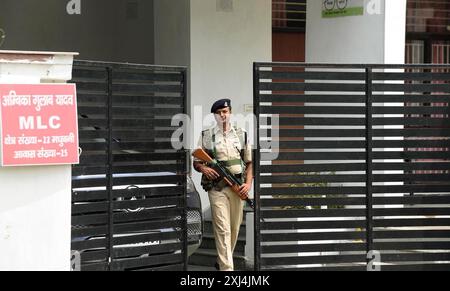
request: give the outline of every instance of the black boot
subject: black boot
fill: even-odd
[[[216,262],[214,266],[216,270],[220,271],[218,270],[220,270],[220,267],[218,263]]]

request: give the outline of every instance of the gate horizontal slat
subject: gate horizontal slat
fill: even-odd
[[[134,118],[128,117],[130,118],[117,118],[112,120],[112,123],[113,127],[118,128],[124,128],[128,127],[139,128],[145,128],[147,129],[153,127],[171,127],[171,120],[167,119],[162,119],[160,120],[151,118],[147,118],[139,117]],[[171,130],[175,131],[179,127],[175,127]]]
[[[127,107],[123,106],[117,107],[113,107],[113,113],[115,117],[134,117],[138,118],[147,117],[151,117],[163,115],[169,115],[171,116],[177,114],[183,113],[183,108],[178,108],[148,107],[142,107],[137,105],[135,106],[129,106]]]
[[[262,251],[266,254],[271,254],[276,253],[280,254],[287,253],[324,252],[337,252],[360,251],[365,251],[367,246],[363,243],[328,243],[326,244],[307,244],[275,245],[265,245],[261,246]]]
[[[380,95],[374,94],[373,97],[375,102],[382,102],[387,103],[391,102],[400,103],[404,102],[419,103],[443,102],[450,102],[450,95],[448,94],[429,95],[423,94],[395,94],[397,95],[390,94],[386,94]]]
[[[135,271],[143,272],[152,271],[184,271],[184,264],[170,264],[172,265],[168,265],[153,267],[147,267],[149,268],[144,267],[134,270]]]
[[[435,106],[431,107],[423,106],[390,106],[392,107],[386,106],[377,106],[373,107],[373,114],[424,114],[422,115],[429,114],[448,114],[448,106]]]
[[[123,248],[117,247],[113,249],[112,256],[114,258],[120,258],[134,256],[139,256],[143,254],[154,255],[156,254],[171,253],[178,251],[182,248],[182,244],[178,242],[176,243],[167,243],[155,245],[148,246],[128,247],[121,247]]]
[[[450,208],[436,208],[438,207],[424,208],[423,206],[419,208],[398,208],[380,209],[374,208],[373,212],[375,216],[383,216],[385,219],[389,219],[389,216],[396,216],[394,217],[403,216],[435,216],[450,215]],[[428,222],[432,223],[432,219]]]
[[[114,202],[113,204],[113,208],[116,209],[126,209],[149,208],[154,207],[173,206],[171,207],[178,205],[182,202],[183,196],[178,196],[180,197],[175,197],[153,198],[149,198],[130,201],[126,201]]]
[[[356,160],[364,160],[366,155],[362,152],[279,152],[276,160],[326,160],[330,161],[331,160],[343,160],[347,159]],[[261,159],[264,161],[265,159]]]
[[[274,187],[266,188],[264,187],[260,189],[260,196],[269,195],[308,195],[312,194],[316,195],[337,194],[366,194],[366,187]]]
[[[79,214],[83,214],[95,212],[102,212],[107,211],[109,206],[109,202],[92,202],[88,203],[72,204],[72,214],[76,215]]]
[[[135,185],[137,184],[148,185],[157,184],[155,185],[167,184],[171,184],[182,183],[183,179],[182,175],[174,175],[166,176],[158,175],[160,176],[146,177],[134,177],[118,178],[114,178],[113,181],[115,186],[124,185]]]
[[[159,161],[176,160],[180,160],[184,158],[184,155],[180,155],[180,153],[178,152],[166,152],[164,153],[147,153],[125,154],[117,154],[113,156],[114,162],[117,163],[123,162],[138,161]]]
[[[450,174],[374,174],[373,179],[374,182],[390,182],[394,181],[413,182],[426,182],[431,181],[436,182],[440,181],[445,183],[443,184],[450,184]]]
[[[80,80],[76,81],[77,86],[77,90],[83,93],[86,92],[105,92],[107,91],[107,87],[104,81],[105,80],[98,79],[100,80],[92,79],[78,79]]]
[[[322,92],[327,91],[350,92],[365,92],[365,84],[333,83],[301,83],[273,82],[272,83],[266,82],[261,82],[259,90],[266,91],[272,90],[273,91],[311,91]]]
[[[442,128],[431,129],[427,128],[421,128],[419,132],[417,129],[373,129],[373,137],[390,137],[394,136],[413,137],[419,137],[422,139],[425,137],[446,137],[450,136],[450,129]]]
[[[416,126],[450,127],[450,120],[443,118],[403,118],[399,117],[389,118],[373,118],[373,125],[397,125]]]
[[[395,92],[416,92],[427,93],[431,92],[446,93],[450,93],[450,86],[447,84],[407,84],[409,83],[403,84],[379,84],[375,83],[373,86],[373,91],[378,92],[382,91]]]
[[[450,195],[423,195],[425,196],[413,195],[415,196],[392,197],[374,197],[373,199],[374,205],[379,205],[402,204],[411,204],[409,205],[418,204],[450,204]]]
[[[420,242],[412,241],[390,242],[374,242],[374,248],[381,251],[386,250],[439,250],[443,250],[447,249],[450,242],[450,237],[448,241],[434,242]]]
[[[449,193],[450,191],[450,185],[443,185],[423,184],[418,185],[399,185],[377,186],[373,186],[373,193],[392,193],[390,194],[399,193],[415,193],[413,194],[422,193],[434,193],[432,192]]]
[[[88,215],[72,216],[72,225],[90,225],[90,224],[94,225],[106,224],[108,221],[108,215],[106,214],[91,214],[93,215]]]
[[[162,228],[182,228],[182,221],[179,219],[159,219],[161,220],[152,221],[138,222],[126,223],[118,224],[114,225],[114,233],[137,232],[147,231],[154,230],[159,230]]]
[[[353,171],[365,171],[367,166],[363,163],[351,163],[353,164],[343,163],[335,164],[329,163],[324,164],[297,164],[263,165],[262,164],[260,174],[273,173],[310,173],[319,172],[340,171],[344,172]]]
[[[333,208],[323,209],[314,208],[312,209],[304,209],[306,208],[299,209],[298,205],[293,206],[288,204],[287,207],[279,207],[279,209],[264,210],[260,213],[263,218],[292,218],[315,217],[365,217],[366,213],[366,209],[352,209],[338,208],[343,206],[334,204]],[[306,206],[317,205],[317,204],[304,205]],[[265,206],[265,203],[262,203],[262,206]],[[338,209],[332,209],[336,208]]]
[[[100,262],[102,263],[98,263],[88,264],[82,265],[81,271],[106,271],[109,269],[109,265],[108,262]]]
[[[408,253],[390,254],[386,254],[382,253],[382,258],[383,262],[414,262],[421,261],[419,262],[436,261],[449,261],[450,259],[450,255],[449,253],[445,253],[439,252],[441,253]]]
[[[183,213],[183,208],[170,208],[164,209],[157,209],[149,211],[145,211],[126,213],[113,213],[113,219],[114,223],[120,223],[127,222],[140,221],[152,219],[157,219],[175,217],[182,217]]]
[[[119,198],[117,197],[125,198],[140,197],[144,196],[149,197],[162,196],[166,197],[173,196],[183,195],[183,186],[171,186],[167,187],[158,187],[140,188],[136,188],[132,187],[131,189],[117,189],[113,190],[113,198]]]
[[[335,103],[339,102],[346,103],[365,103],[365,95],[356,95],[329,94],[325,95],[321,94],[310,94],[306,93],[301,95],[295,94],[269,94],[265,93],[260,95],[260,102],[272,102],[277,104],[286,103],[309,103],[307,102],[316,103]]]
[[[338,130],[334,129],[278,129],[280,136],[285,137],[300,137],[304,138],[311,137],[361,137],[365,136],[365,130],[357,129],[342,129]]]
[[[325,125],[332,126],[344,125],[353,126],[363,126],[366,122],[364,118],[337,118],[333,119],[329,118],[313,118],[291,117],[283,117],[283,116],[279,118],[279,126],[288,126],[297,125],[295,126],[304,125],[316,125],[321,126]],[[277,128],[276,126],[272,126],[273,129]],[[282,135],[285,136],[287,135]]]
[[[168,231],[164,232],[154,231],[153,234],[150,230],[141,234],[130,234],[124,235],[114,234],[113,239],[113,243],[115,246],[144,243],[151,242],[156,242],[160,241],[167,240],[181,239],[182,233],[181,231]]]
[[[109,230],[107,226],[100,226],[94,227],[84,226],[80,228],[72,228],[72,237],[84,237],[99,236],[103,236],[109,234]]]
[[[80,129],[79,132],[79,137],[81,142],[83,142],[83,140],[94,139],[102,139],[101,142],[102,142],[108,138],[108,133],[106,130],[100,129],[95,129],[89,128],[91,129]]]
[[[424,263],[412,264],[406,264],[402,263],[404,264],[392,265],[387,265],[382,267],[382,270],[387,271],[448,271],[450,268],[450,264],[439,263],[429,264]]]
[[[336,228],[334,229],[345,228],[364,228],[366,223],[365,220],[326,220],[314,221],[307,220],[303,221],[274,222],[266,222],[260,227],[265,230],[282,230],[305,229],[318,229],[322,228],[329,229]],[[314,210],[285,210],[284,213],[281,209],[280,211],[265,211],[261,214],[263,218],[274,218],[275,215],[270,214],[277,214],[276,218],[288,218],[293,217],[288,214],[284,215],[286,213],[295,214],[294,218],[311,217]],[[328,212],[330,217],[356,217],[365,215],[365,209],[360,210],[355,210],[324,210]],[[316,217],[327,217],[327,215],[320,216],[316,215]],[[348,216],[344,214],[348,212]],[[319,209],[316,213],[320,211]]]
[[[408,219],[374,219],[374,227],[404,227],[425,226],[446,226],[450,225],[450,219],[446,218],[433,218],[427,217],[429,218],[413,219],[414,218]]]
[[[181,263],[183,262],[183,258],[182,254],[168,254],[166,255],[156,255],[147,257],[143,257],[132,259],[116,260],[111,263],[111,271],[114,271],[130,269],[142,267],[159,266],[164,265]]]
[[[424,72],[403,72],[399,73],[389,72],[373,72],[373,80],[393,80],[426,81],[432,81],[443,80],[450,81],[450,73]]]
[[[336,231],[330,232],[325,230],[320,232],[292,233],[261,233],[261,242],[281,242],[304,241],[312,241],[323,240],[327,241],[338,240],[353,240],[357,243],[364,239],[366,235],[364,231]]]
[[[162,150],[167,149],[172,147],[172,144],[169,142],[156,142],[151,140],[147,141],[123,141],[123,139],[120,143],[116,143],[112,144],[113,150],[131,150],[138,151],[142,153],[148,152],[152,152],[156,150]],[[163,164],[162,167],[164,166]]]
[[[155,106],[160,104],[169,105],[179,105],[182,100],[181,96],[167,96],[170,94],[165,94],[166,96],[145,95],[125,94],[116,94],[112,96],[113,98],[113,104],[116,106],[127,106],[131,105],[136,106],[137,104],[145,106]]]
[[[169,141],[172,136],[174,132],[173,130],[167,130],[163,129],[159,130],[139,129],[134,130],[128,129],[130,130],[117,130],[113,131],[113,136],[115,140],[122,141],[146,141],[150,140],[152,141],[157,138],[161,138],[170,139],[165,141]],[[173,147],[166,149],[169,150],[173,150]]]
[[[276,71],[263,71],[259,73],[261,79],[281,79],[285,80],[289,79],[294,80],[306,80],[304,79],[311,80],[339,80],[343,81],[347,80],[356,80],[365,81],[365,73],[361,72],[331,72],[333,71],[325,72],[316,72],[312,71],[298,72],[290,72],[284,71],[280,72]]]
[[[87,262],[98,261],[104,261],[108,259],[109,255],[108,251],[106,250],[97,250],[93,251],[88,251],[81,253],[81,259],[83,263]]]
[[[117,83],[113,83],[113,87],[112,90],[118,93],[123,92],[142,93],[142,92],[146,93],[151,92],[182,92],[182,86],[180,85],[161,85],[143,84],[137,83],[133,84],[129,83],[128,84],[124,83],[123,84]]]
[[[92,249],[107,248],[108,246],[108,240],[103,237],[104,238],[101,237],[93,239],[86,238],[86,240],[82,241],[75,241],[77,242],[72,241],[71,246],[72,250],[87,250]]]
[[[81,188],[100,187],[106,187],[107,180],[106,179],[106,175],[98,175],[102,177],[95,178],[91,177],[84,179],[76,180],[72,180],[72,188],[76,189],[77,188]],[[98,159],[101,161],[104,159]],[[103,158],[106,160],[106,157]]]
[[[356,114],[361,115],[365,114],[365,108],[361,106],[340,106],[337,111],[336,106],[277,106],[274,105],[270,106],[261,106],[259,110],[261,114],[332,114],[338,116],[344,114],[348,115],[349,114]]]
[[[176,82],[180,83],[182,80],[182,76],[179,72],[171,73],[157,73],[153,72],[151,73],[147,73],[144,71],[115,71],[113,75],[113,82],[135,82],[139,81],[150,82],[158,81],[163,82]]]
[[[72,202],[86,202],[98,200],[104,200],[108,199],[108,194],[105,190],[102,190],[98,191],[73,191],[72,198]]]
[[[282,257],[270,258],[261,258],[262,263],[269,266],[272,265],[279,265],[283,266],[286,265],[309,264],[320,264],[343,263],[366,263],[366,254],[365,254],[351,255],[331,255],[309,256]]]
[[[339,182],[366,182],[366,175],[319,175],[321,174],[313,175],[314,174],[308,175],[301,175],[293,173],[295,174],[286,175],[261,176],[260,183],[291,183],[293,187],[297,186],[301,186],[295,184],[314,183]]]
[[[99,105],[102,104],[106,106],[107,104],[108,98],[108,94],[105,92],[77,92],[77,101],[82,104],[84,103],[91,104],[95,104]]]
[[[429,240],[434,239],[450,239],[450,228],[444,229],[435,228],[435,229],[417,227],[415,228],[410,228],[406,229],[402,228],[397,228],[389,230],[374,230],[374,239],[421,239],[425,238]]]
[[[339,207],[337,206],[352,205],[365,205],[366,201],[365,202],[365,197],[355,198],[357,197],[337,198],[332,198],[328,197],[324,198],[310,198],[309,196],[306,198],[298,198],[294,199],[288,198],[277,198],[276,196],[272,199],[261,199],[261,207],[279,207],[284,206],[288,207],[293,206],[299,207],[300,206],[324,206],[326,205]]]

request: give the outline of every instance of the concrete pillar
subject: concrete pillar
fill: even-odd
[[[0,270],[70,270],[71,218],[71,165],[63,165],[61,166],[43,166],[0,168]],[[72,65],[74,53],[25,52],[13,51],[0,51],[0,83],[30,84],[45,83],[63,83],[71,79]]]

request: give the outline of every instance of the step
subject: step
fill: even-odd
[[[214,235],[210,234],[204,234],[202,240],[202,242],[199,248],[202,249],[216,249],[215,243],[215,239]],[[246,242],[245,237],[240,235],[236,244],[235,249],[236,252],[240,252],[244,253],[245,251],[245,246]]]
[[[217,254],[216,250],[202,249],[198,249],[193,255],[189,257],[189,265],[198,266],[203,266],[208,268],[213,267],[216,262],[217,258]],[[249,270],[252,268],[247,265],[247,261],[243,253],[239,252],[234,252],[234,266],[236,271],[242,271]]]

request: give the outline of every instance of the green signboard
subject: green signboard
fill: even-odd
[[[323,0],[322,15],[323,18],[333,18],[338,17],[353,16],[364,15],[364,0]]]

